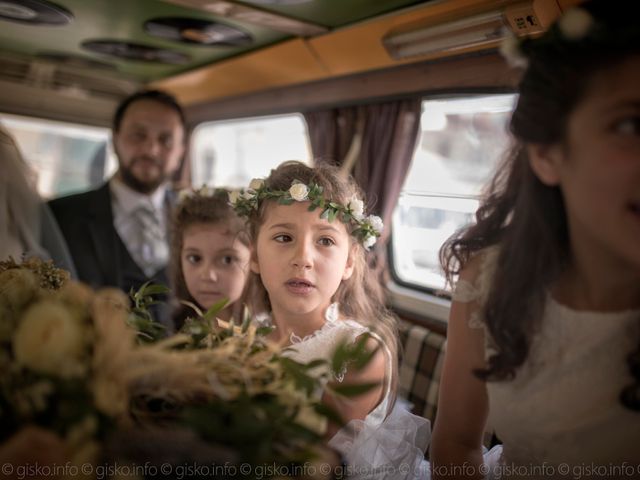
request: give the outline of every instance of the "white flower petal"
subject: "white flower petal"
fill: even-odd
[[[520,48],[520,41],[514,34],[507,34],[500,44],[499,50],[502,55],[510,66],[514,68],[524,68],[528,65],[528,61],[526,57],[522,52]]]
[[[384,225],[382,220],[379,216],[373,215],[369,215],[367,219],[367,223],[369,223],[376,233],[381,234],[384,228]]]
[[[581,8],[571,8],[562,16],[558,22],[558,26],[563,35],[570,40],[579,40],[585,37],[590,29],[594,22],[592,16],[585,10]]]
[[[257,190],[261,188],[264,184],[264,180],[259,178],[256,178],[252,179],[249,185],[249,189],[256,191]]]
[[[366,237],[363,242],[363,246],[368,250],[376,243],[377,239],[375,236],[371,235],[371,236]]]
[[[351,211],[353,217],[360,221],[364,218],[364,204],[362,200],[354,196],[350,200],[348,206]]]
[[[308,200],[308,196],[309,190],[307,186],[301,183],[295,183],[289,188],[289,193],[294,200],[299,201],[304,201]]]
[[[233,190],[228,193],[229,201],[232,205],[235,205],[239,199],[240,197],[240,192],[237,190]]]

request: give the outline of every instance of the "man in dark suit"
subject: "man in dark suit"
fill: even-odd
[[[49,204],[70,249],[80,280],[94,287],[115,286],[127,292],[132,288],[137,289],[146,281],[168,285],[167,265],[169,258],[168,226],[173,197],[168,181],[179,167],[185,150],[186,132],[184,113],[174,98],[169,94],[155,90],[147,90],[131,95],[120,104],[114,116],[112,137],[119,168],[112,178],[97,189],[53,200]]]

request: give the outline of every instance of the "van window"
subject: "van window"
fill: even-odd
[[[444,275],[440,267],[438,253],[444,241],[460,228],[473,222],[482,189],[490,179],[497,164],[502,159],[509,144],[507,125],[515,100],[515,94],[501,94],[457,98],[424,100],[421,121],[421,134],[407,178],[394,213],[391,248],[392,254],[392,270],[397,281],[402,284],[432,290],[445,289]]]
[[[38,191],[43,198],[50,198],[86,190],[97,186],[116,170],[117,162],[111,150],[110,133],[109,129],[5,114],[0,114],[0,121],[14,137],[22,154],[27,162],[32,168]]]
[[[246,187],[252,178],[268,176],[270,170],[286,160],[298,160],[308,163],[312,160],[306,125],[301,114],[290,115],[254,118],[239,120],[204,123],[195,130],[192,141],[192,181],[194,186],[209,185],[235,187]]]

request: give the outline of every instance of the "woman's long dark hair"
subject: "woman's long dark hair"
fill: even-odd
[[[640,61],[640,33],[630,2],[611,2],[596,0],[580,5],[593,16],[594,22],[582,38],[569,40],[557,23],[539,39],[522,41],[521,48],[529,63],[519,86],[519,98],[509,126],[515,143],[490,185],[483,203],[477,212],[475,224],[458,232],[445,243],[439,255],[450,284],[476,253],[493,245],[500,244],[495,271],[483,311],[484,319],[498,353],[489,358],[487,368],[475,373],[486,380],[510,380],[527,358],[533,333],[537,330],[543,311],[546,289],[565,268],[569,260],[570,248],[565,208],[560,188],[543,184],[531,169],[526,148],[528,144],[555,145],[565,142],[568,119],[583,98],[594,75],[636,55]],[[640,347],[629,356],[629,366],[637,382],[623,391],[620,401],[629,408],[640,409]]]

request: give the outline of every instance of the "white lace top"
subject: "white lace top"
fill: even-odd
[[[332,304],[325,314],[325,324],[313,334],[301,338],[292,333],[290,339],[292,346],[285,350],[284,354],[302,363],[307,363],[313,360],[330,358],[338,345],[345,340],[353,342],[361,335],[367,332],[379,341],[385,350],[386,363],[384,397],[374,410],[363,420],[353,420],[343,428],[329,441],[329,445],[341,453],[349,465],[349,478],[368,479],[423,479],[428,477],[428,465],[424,460],[424,452],[430,440],[430,425],[427,419],[413,415],[397,402],[389,413],[390,402],[392,397],[391,382],[392,361],[391,352],[380,337],[355,320],[340,319],[338,304]],[[337,380],[341,382],[344,375],[339,375]]]
[[[544,462],[555,466],[565,463],[571,465],[621,465],[623,461],[640,465],[640,413],[625,409],[618,400],[622,389],[633,382],[625,358],[637,345],[640,338],[640,310],[606,313],[573,310],[560,304],[548,294],[539,332],[534,336],[526,363],[517,370],[514,381],[487,383],[490,407],[489,424],[503,443],[503,462],[527,466],[540,465]],[[452,299],[461,302],[478,301],[482,305],[487,296],[497,252],[493,250],[486,253],[475,286],[461,280],[457,286]],[[479,314],[470,320],[471,327],[485,327]],[[486,340],[486,356],[490,355],[490,341]],[[640,477],[640,470],[636,469],[636,475]]]

